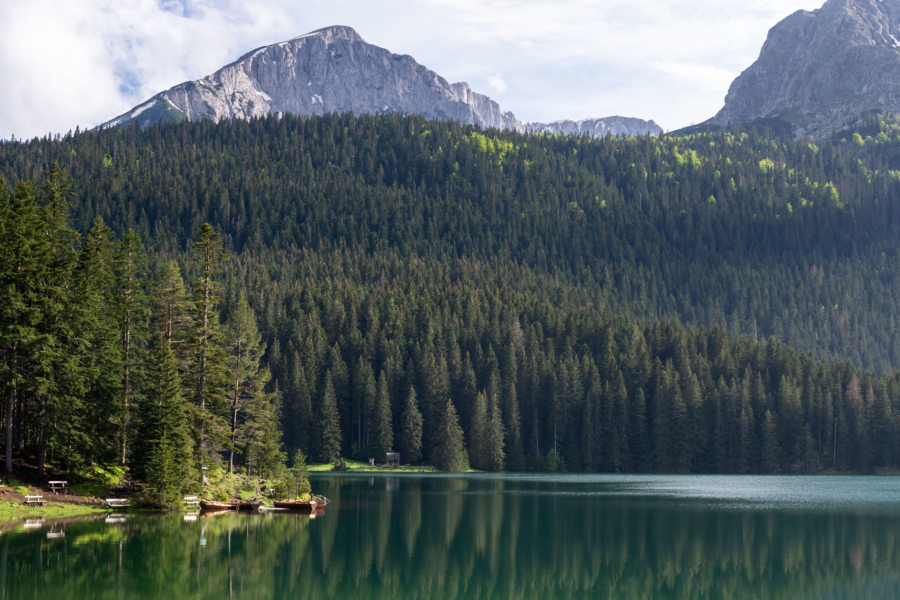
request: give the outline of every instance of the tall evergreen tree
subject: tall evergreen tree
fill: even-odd
[[[234,457],[239,445],[247,446],[249,432],[268,438],[272,435],[261,432],[259,426],[264,422],[273,428],[277,426],[276,420],[271,417],[271,399],[264,389],[270,378],[268,369],[261,367],[260,362],[265,351],[265,345],[258,330],[255,317],[243,294],[238,299],[236,307],[231,312],[225,328],[225,345],[227,353],[225,364],[225,371],[228,383],[229,415],[229,426],[228,463],[229,473],[234,472]]]
[[[222,264],[227,256],[222,250],[221,238],[209,223],[204,223],[191,246],[192,260],[200,271],[192,295],[193,334],[191,340],[192,361],[189,376],[197,415],[195,426],[197,432],[199,457],[202,462],[215,451],[213,442],[217,442],[225,436],[226,427],[219,412],[223,398],[221,392],[224,357],[223,341],[218,309],[222,296],[222,287],[219,278],[222,271]]]
[[[24,415],[17,415],[16,407],[22,405],[29,386],[29,364],[32,354],[41,342],[40,326],[43,316],[40,304],[34,300],[43,293],[45,270],[49,268],[50,256],[49,239],[43,234],[44,226],[34,187],[29,183],[21,183],[13,193],[9,192],[4,181],[0,180],[0,285],[5,299],[0,304],[0,375],[5,392],[5,468],[8,475],[12,473],[13,463],[15,420]]]
[[[455,408],[451,400],[447,399],[438,422],[431,461],[434,466],[443,471],[452,472],[459,472],[468,470],[468,457],[465,447],[463,433],[459,423],[459,419]]]
[[[159,506],[172,507],[180,503],[182,492],[188,487],[190,478],[191,451],[186,412],[175,360],[170,348],[164,339],[156,338],[148,370],[142,386],[143,392],[139,409],[139,442],[136,446],[134,470],[143,476],[148,485],[147,500]]]
[[[373,434],[373,441],[372,445],[375,456],[380,457],[393,450],[394,439],[393,432],[393,420],[388,383],[385,372],[381,371],[378,378],[376,399],[375,406],[375,422]]]
[[[412,386],[406,398],[401,416],[399,448],[402,457],[411,464],[417,464],[422,458],[422,439],[423,429],[422,416],[419,410],[415,390]]]
[[[84,346],[81,355],[81,368],[85,388],[84,405],[78,420],[82,426],[69,428],[69,443],[73,443],[76,430],[80,439],[78,445],[85,461],[103,463],[119,453],[120,444],[116,443],[124,419],[122,395],[122,366],[124,362],[114,296],[113,243],[110,230],[102,220],[97,218],[81,244],[77,268],[74,274],[73,291],[78,300],[71,308],[70,318],[75,318]]]
[[[115,312],[119,325],[122,362],[121,376],[122,398],[120,433],[120,463],[126,464],[128,447],[129,429],[132,408],[135,404],[135,389],[134,380],[137,369],[142,360],[142,350],[147,339],[149,312],[145,288],[147,280],[147,260],[145,251],[139,237],[134,231],[129,229],[116,249],[114,260],[114,271],[115,281],[114,294]]]
[[[341,456],[341,430],[334,385],[330,371],[327,371],[325,378],[324,388],[319,408],[316,426],[318,434],[317,457],[321,462],[332,463],[337,462]]]

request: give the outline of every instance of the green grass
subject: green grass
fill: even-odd
[[[43,517],[47,519],[64,518],[106,513],[106,509],[93,505],[82,505],[53,502],[45,503],[44,507],[28,506],[23,503],[0,500],[0,523],[22,519]]]
[[[401,466],[397,467],[371,466],[366,462],[343,459],[347,468],[346,472],[398,473],[434,473],[439,472],[434,466]],[[309,472],[329,472],[333,471],[334,463],[326,463],[324,464],[316,464],[308,466]]]

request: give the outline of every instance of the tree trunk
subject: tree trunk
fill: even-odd
[[[231,442],[229,452],[229,473],[234,473],[234,450],[236,438],[237,420],[238,411],[237,411],[236,403],[232,411],[231,436]]]
[[[7,409],[5,459],[6,472],[7,476],[11,475],[13,470],[13,430],[15,399],[15,386],[12,382],[7,388]]]
[[[40,430],[40,438],[38,458],[38,471],[41,476],[44,476],[47,454],[48,444],[43,425]]]
[[[127,432],[129,412],[129,398],[131,389],[130,372],[130,339],[131,331],[129,315],[126,312],[125,319],[125,326],[123,336],[124,369],[123,378],[123,408],[121,434],[121,454],[120,461],[122,466],[126,465],[127,451]]]

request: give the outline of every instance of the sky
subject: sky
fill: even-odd
[[[821,0],[406,0],[0,0],[0,139],[27,139],[93,127],[122,113],[166,88],[213,73],[253,48],[286,40],[329,25],[352,25],[365,40],[399,54],[408,54],[449,81],[465,81],[526,121],[549,121],[619,115],[654,120],[667,131],[705,121],[722,107],[730,82],[756,59],[770,27],[797,10],[819,8]]]

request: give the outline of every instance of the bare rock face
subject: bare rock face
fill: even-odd
[[[709,123],[723,125],[746,123],[762,119],[780,119],[790,124],[796,136],[827,137],[868,111],[900,112],[900,0],[828,0],[820,9],[811,12],[799,11],[788,17],[771,29],[758,60],[732,83],[723,108]]]
[[[659,135],[663,134],[663,129],[652,120],[648,121],[626,117],[614,116],[604,118],[583,120],[579,121],[565,120],[546,124],[533,122],[522,124],[522,129],[528,133],[539,133],[584,136],[596,138],[601,138],[609,136],[630,136]]]
[[[529,124],[521,124],[511,112],[504,112],[494,100],[473,91],[466,83],[450,83],[409,56],[393,54],[382,48],[367,43],[350,27],[336,26],[313,32],[289,41],[257,49],[209,76],[173,87],[102,126],[110,128],[134,121],[145,127],[161,121],[179,120],[251,118],[273,114],[320,115],[335,112],[416,114],[435,119],[452,120],[485,128],[529,131]],[[595,127],[584,126],[589,131],[635,133],[620,125],[599,126]],[[634,119],[642,133],[645,129],[643,121]]]

